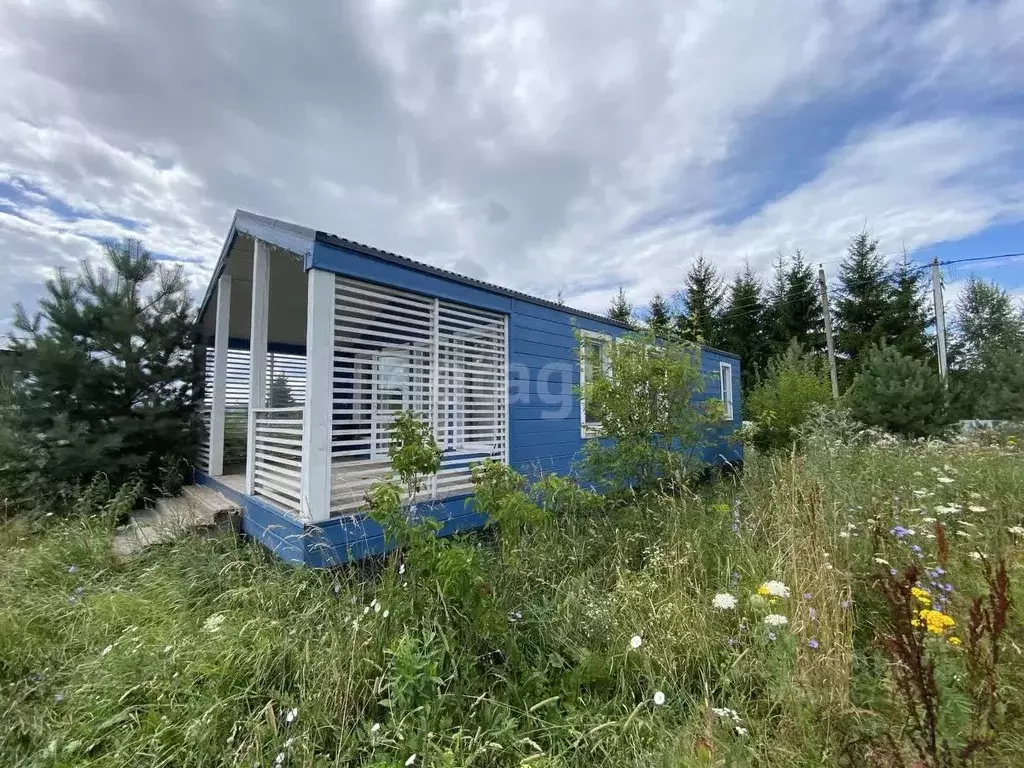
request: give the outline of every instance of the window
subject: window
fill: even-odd
[[[721,399],[725,406],[726,419],[730,421],[734,419],[733,389],[732,370],[732,365],[729,363],[721,362],[719,367],[720,373],[721,395]]]
[[[607,345],[612,341],[610,336],[584,331],[580,350],[580,386],[583,387],[601,377],[609,374],[609,361],[607,353]],[[600,434],[601,426],[600,416],[593,407],[588,411],[585,400],[581,397],[580,409],[581,417],[581,432],[584,437]]]

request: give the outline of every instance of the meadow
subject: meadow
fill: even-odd
[[[543,481],[524,494],[543,514],[448,543],[429,556],[414,548],[357,566],[317,572],[281,565],[256,545],[231,537],[183,540],[124,563],[111,556],[109,515],[18,518],[0,527],[0,764],[7,766],[619,766],[1024,765],[1024,660],[1024,630],[1017,618],[1024,594],[1024,454],[1013,435],[914,443],[831,425],[809,435],[802,452],[772,457],[749,454],[743,470],[670,495],[654,491],[604,499],[563,483]]]

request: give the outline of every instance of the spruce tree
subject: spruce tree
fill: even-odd
[[[23,471],[20,481],[25,491],[66,490],[103,472],[114,486],[136,476],[155,486],[162,461],[166,459],[193,459],[196,440],[193,415],[195,372],[193,361],[194,312],[183,270],[163,267],[134,239],[106,246],[107,266],[96,270],[84,262],[77,276],[63,271],[46,283],[46,297],[40,301],[40,312],[31,318],[20,304],[16,310],[11,349],[18,359],[17,404],[11,416],[20,433],[35,441],[30,471],[16,461],[5,464],[6,471]]]
[[[647,328],[657,336],[665,336],[670,329],[671,325],[671,311],[669,305],[660,292],[657,292],[652,299],[647,310]]]
[[[836,333],[836,352],[847,361],[843,368],[843,378],[849,382],[856,374],[861,356],[872,346],[882,342],[886,336],[885,318],[890,308],[892,292],[884,258],[878,248],[879,241],[864,230],[852,238],[840,267],[840,288],[835,303]]]
[[[902,353],[896,348],[882,344],[864,350],[859,371],[845,398],[854,418],[866,424],[883,428],[887,431],[910,437],[940,436],[946,433],[953,420],[946,391],[935,367]]]
[[[819,353],[825,348],[823,314],[814,269],[805,261],[801,251],[797,248],[785,275],[785,290],[784,299],[779,314],[779,321],[786,340],[787,346],[794,341],[804,349],[814,353]]]
[[[684,311],[677,316],[677,329],[684,339],[694,342],[701,342],[713,347],[720,343],[720,331],[721,311],[724,298],[724,283],[714,264],[706,259],[701,253],[691,265],[687,273],[684,289],[681,296]]]
[[[894,269],[891,276],[892,286],[890,307],[883,318],[883,326],[886,342],[900,350],[904,354],[924,361],[935,356],[934,344],[926,331],[934,321],[929,310],[924,271],[910,263],[908,253],[904,249],[903,258]]]
[[[767,358],[769,359],[785,353],[789,345],[790,341],[787,322],[783,316],[787,291],[787,260],[783,251],[779,249],[776,260],[773,264],[772,278],[765,292],[765,308],[764,312]]]
[[[748,393],[763,371],[769,357],[768,348],[769,339],[765,326],[765,306],[762,296],[761,282],[746,263],[742,272],[736,275],[728,290],[727,304],[722,316],[721,348],[739,355],[742,361],[742,385],[744,393]]]
[[[610,319],[629,324],[633,324],[633,306],[627,299],[624,289],[620,286],[616,295],[611,304],[607,314]]]

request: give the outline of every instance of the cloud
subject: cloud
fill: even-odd
[[[277,9],[230,0],[160,3],[8,0],[0,12],[0,180],[25,190],[0,208],[0,247],[6,256],[0,306],[37,292],[42,267],[99,255],[96,238],[134,233],[152,250],[189,261],[195,282],[204,280],[236,206],[285,218],[540,295],[564,293],[570,304],[602,310],[620,283],[638,300],[678,286],[690,258],[702,251],[729,273],[746,257],[762,268],[779,247],[802,246],[815,261],[836,258],[850,233],[868,225],[893,249],[961,237],[1000,221],[1021,220],[1021,118],[1006,106],[1021,88],[1023,3],[948,3],[938,7],[890,2],[811,2],[788,14],[771,4],[672,3],[546,3],[524,0],[344,3],[294,2]],[[824,146],[807,146],[799,120],[826,125]],[[800,158],[801,174],[790,161],[764,166],[763,157]],[[788,129],[764,135],[770,117]]]

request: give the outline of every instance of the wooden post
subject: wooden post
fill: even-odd
[[[948,386],[947,378],[946,333],[944,317],[944,307],[941,278],[938,259],[934,257],[932,261],[931,270],[933,293],[934,309],[936,321],[937,350],[940,379]]]
[[[829,362],[831,385],[834,400],[839,400],[839,392],[836,361],[830,311],[827,292],[827,284],[823,265],[819,265],[819,283],[821,303],[823,314],[827,349]]]
[[[223,475],[224,444],[225,434],[227,374],[229,328],[231,293],[231,277],[223,273],[217,282],[217,300],[215,324],[214,365],[212,387],[212,402],[210,418],[209,466],[208,471],[211,476]]]
[[[331,453],[333,401],[335,292],[335,273],[311,268],[307,273],[306,379],[303,418],[301,473],[301,515],[306,521],[316,522],[329,519],[330,515],[332,457]]]
[[[431,327],[430,393],[430,427],[436,441],[443,448],[440,430],[441,411],[440,406],[440,386],[439,382],[440,370],[439,300],[435,297],[432,304]],[[437,473],[431,475],[428,484],[428,495],[431,500],[437,500]]]
[[[256,416],[255,409],[266,408],[266,381],[268,338],[269,292],[269,251],[266,242],[254,240],[250,340],[249,401],[247,439],[246,478],[246,493],[252,495],[255,491]]]

